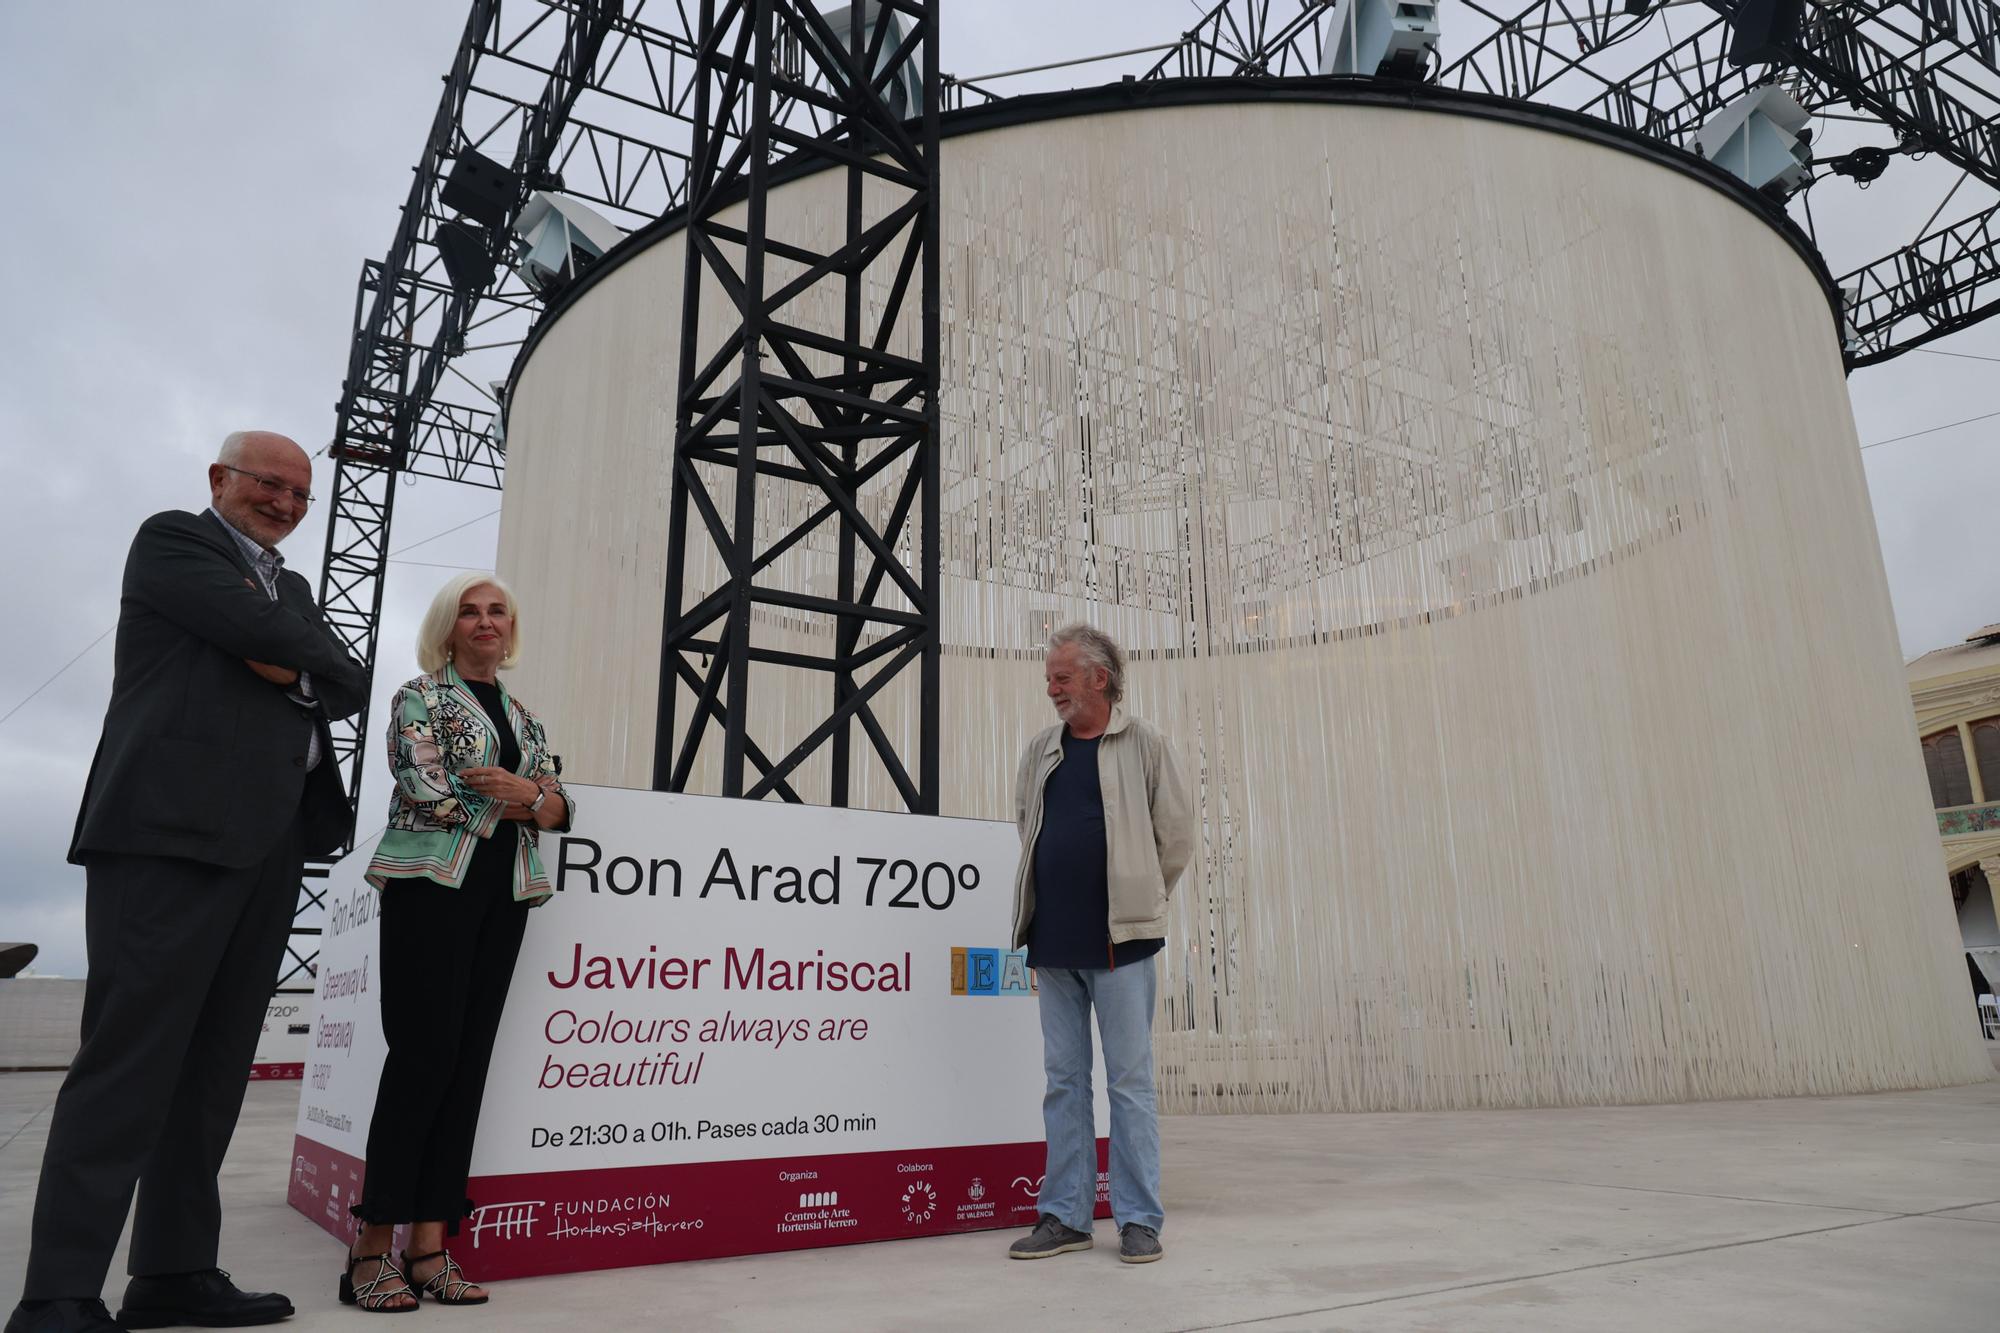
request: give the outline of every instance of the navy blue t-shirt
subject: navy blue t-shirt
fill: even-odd
[[[1113,947],[1110,942],[1106,838],[1098,766],[1099,737],[1082,741],[1065,730],[1062,735],[1063,759],[1050,774],[1044,789],[1042,822],[1035,846],[1035,905],[1029,928],[1028,959],[1029,966],[1079,969],[1124,966],[1150,956],[1164,945],[1161,939],[1130,940]]]

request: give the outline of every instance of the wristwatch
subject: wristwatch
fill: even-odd
[[[539,791],[536,797],[527,807],[531,815],[539,812],[546,800],[547,790]]]

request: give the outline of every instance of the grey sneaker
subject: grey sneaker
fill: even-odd
[[[1121,1262],[1133,1264],[1155,1262],[1163,1257],[1163,1249],[1156,1232],[1150,1228],[1133,1222],[1122,1227],[1119,1258]]]
[[[1028,1235],[1013,1243],[1008,1252],[1010,1258],[1024,1260],[1041,1259],[1069,1252],[1089,1249],[1094,1245],[1094,1239],[1091,1233],[1070,1228],[1051,1215],[1042,1214],[1037,1225]]]

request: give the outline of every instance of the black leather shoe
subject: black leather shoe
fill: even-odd
[[[132,1278],[116,1319],[132,1330],[187,1325],[206,1327],[240,1327],[274,1323],[293,1315],[294,1308],[286,1296],[275,1293],[244,1292],[235,1287],[228,1274],[217,1268],[194,1273]]]
[[[60,1299],[34,1302],[23,1301],[16,1306],[5,1327],[5,1333],[123,1333],[125,1326],[114,1321],[102,1301],[97,1299]]]

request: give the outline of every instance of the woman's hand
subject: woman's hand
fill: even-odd
[[[532,817],[540,828],[553,828],[563,823],[567,818],[568,811],[565,799],[557,790],[553,779],[545,779],[543,785],[546,797],[539,812],[535,813]]]
[[[523,806],[533,802],[542,789],[536,782],[499,767],[489,766],[476,766],[460,770],[457,775],[462,783],[481,796]]]
[[[567,803],[560,794],[557,781],[550,776],[537,780],[537,789],[545,795],[540,811],[532,810],[526,803],[510,802],[503,811],[503,818],[535,824],[539,829],[555,828],[567,818]]]

